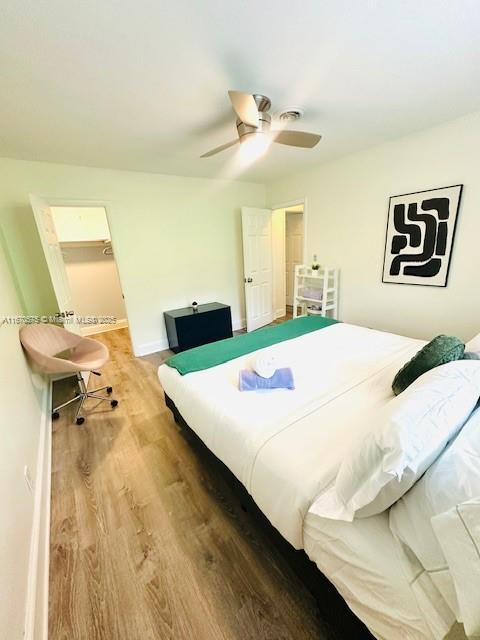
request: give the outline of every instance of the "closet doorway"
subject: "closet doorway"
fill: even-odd
[[[128,326],[125,303],[112,245],[106,210],[104,206],[49,206],[65,269],[65,273],[74,311],[79,321],[79,332],[83,335],[90,335]]]
[[[293,310],[293,297],[295,265],[304,264],[305,228],[304,203],[273,209],[272,220],[273,254],[274,290],[274,314],[276,319],[284,316],[291,317]]]

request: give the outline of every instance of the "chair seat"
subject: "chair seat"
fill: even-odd
[[[73,349],[69,362],[77,367],[77,370],[87,370],[89,371],[101,368],[105,365],[109,358],[109,352],[107,347],[102,343],[96,340],[89,338],[83,338],[81,342]]]

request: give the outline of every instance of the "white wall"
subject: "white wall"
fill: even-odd
[[[44,273],[45,268],[40,258],[38,243],[28,202],[28,194],[33,192],[50,199],[91,200],[91,205],[106,201],[111,234],[123,289],[132,339],[137,355],[165,348],[166,340],[162,311],[190,304],[194,300],[200,302],[219,301],[231,305],[234,325],[239,326],[245,316],[240,211],[241,206],[263,207],[265,203],[265,187],[254,183],[202,179],[88,168],[45,163],[0,159],[0,224],[4,224],[5,234],[15,267],[17,284],[29,313],[44,313],[52,304],[51,290],[45,290],[43,279],[37,281],[39,272]],[[39,265],[31,264],[33,255]]]
[[[273,269],[273,306],[275,318],[283,317],[286,312],[286,278],[285,258],[286,244],[286,218],[285,209],[277,209],[272,212],[272,247]]]
[[[114,257],[110,255],[104,255],[102,246],[83,246],[79,247],[64,246],[62,250],[68,280],[70,285],[75,310],[78,316],[114,316],[119,320],[125,320],[126,312],[119,279]]]
[[[305,173],[288,177],[268,185],[268,199],[271,204],[307,197],[307,260],[316,252],[321,263],[340,267],[340,319],[346,321],[427,339],[439,333],[455,334],[466,340],[480,330],[480,296],[476,295],[480,261],[480,112],[462,118],[317,167]],[[394,195],[461,183],[465,184],[458,221],[447,288],[385,284],[381,282],[387,217],[388,198]]]
[[[45,540],[40,542],[41,546],[32,550],[32,560],[30,564],[32,531],[38,536],[46,530],[46,523],[34,518],[35,496],[28,488],[24,478],[24,468],[27,464],[39,492],[41,488],[43,465],[37,463],[39,449],[45,445],[46,431],[46,386],[44,380],[30,372],[24,357],[18,337],[19,326],[5,323],[0,319],[0,427],[1,435],[0,458],[0,503],[2,509],[0,543],[0,640],[19,640],[23,638],[27,599],[27,576],[29,576],[31,589],[29,614],[35,615],[35,582],[37,571],[46,571]],[[0,317],[15,315],[20,312],[20,304],[16,294],[1,242],[0,243]],[[46,621],[42,616],[46,611],[40,608],[37,612],[37,629],[41,629]],[[38,597],[45,603],[46,592],[41,589],[46,585],[39,576]],[[43,637],[39,630],[34,639]]]

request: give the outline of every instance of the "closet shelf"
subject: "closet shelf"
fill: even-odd
[[[316,303],[320,304],[322,303],[322,299],[320,298],[312,298],[301,296],[296,296],[296,299],[300,301],[301,300],[302,301]]]
[[[60,241],[59,243],[61,247],[67,248],[72,247],[70,248],[93,247],[102,247],[110,246],[111,240],[107,238],[103,240],[92,240],[70,241]]]

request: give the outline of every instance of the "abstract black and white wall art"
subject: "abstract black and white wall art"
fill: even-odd
[[[444,287],[447,283],[457,218],[463,185],[453,186],[390,197],[383,274],[383,282],[407,284],[417,284]]]

